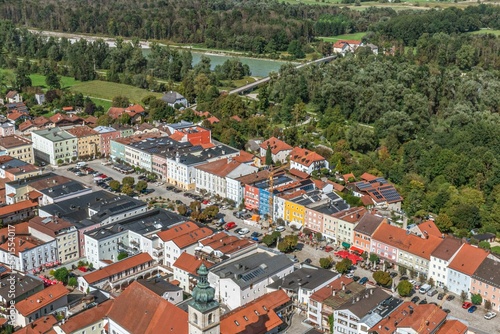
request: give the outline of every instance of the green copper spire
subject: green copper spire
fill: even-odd
[[[210,286],[207,279],[208,274],[208,270],[204,264],[201,264],[197,271],[198,275],[199,275],[197,285],[193,290],[192,295],[193,299],[190,304],[195,308],[201,311],[211,309],[218,306],[218,302],[214,301],[215,289]]]

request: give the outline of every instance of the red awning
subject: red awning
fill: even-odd
[[[363,254],[364,251],[361,249],[354,246],[351,246],[350,249],[352,251],[354,251],[360,254],[360,255]]]

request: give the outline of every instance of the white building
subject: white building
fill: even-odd
[[[472,280],[472,276],[477,269],[488,255],[488,252],[484,250],[469,244],[464,244],[457,253],[453,259],[448,265],[447,278],[447,283],[446,285],[449,291],[460,296],[463,291],[469,294]]]
[[[77,148],[78,138],[72,135],[58,127],[35,131],[32,132],[32,138],[35,160],[45,162],[53,165],[57,165],[59,160],[70,161],[73,157],[76,158],[78,154]]]
[[[90,334],[101,334],[105,332],[105,328],[108,322],[108,320],[106,316],[114,301],[110,299],[103,302],[96,306],[79,313],[71,317],[67,320],[52,327],[56,334],[75,334],[79,333]]]
[[[327,160],[316,152],[305,149],[299,147],[295,147],[290,154],[290,169],[295,169],[304,172],[311,175],[313,171],[322,169],[323,168],[329,168],[329,164]]]
[[[449,237],[444,239],[438,247],[431,253],[428,273],[427,277],[433,279],[436,287],[442,288],[447,285],[448,279],[448,264],[452,261],[459,250],[463,245],[461,240],[455,238]]]
[[[238,257],[229,261],[223,262],[212,267],[209,273],[208,280],[211,286],[215,288],[215,299],[224,304],[231,310],[246,304],[264,295],[267,291],[267,286],[276,280],[281,279],[295,270],[293,262],[284,254],[273,254],[263,251],[258,252],[244,257]]]
[[[176,261],[172,265],[174,276],[174,280],[177,280],[179,282],[179,286],[187,293],[191,294],[197,282],[197,269],[203,264],[209,269],[213,264],[207,261],[205,261],[193,255],[183,252]]]
[[[282,163],[286,163],[293,148],[286,143],[274,137],[272,137],[260,144],[260,157],[266,157],[268,147],[271,151],[271,156],[274,163],[280,162]]]

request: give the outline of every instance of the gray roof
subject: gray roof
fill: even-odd
[[[360,220],[354,230],[356,232],[362,233],[362,234],[371,236],[382,222],[385,218],[367,213],[360,219]]]
[[[121,213],[142,207],[147,206],[147,203],[144,202],[125,195],[120,195],[120,196],[112,198],[99,201],[89,205],[90,209],[97,211],[98,212],[90,217],[90,220],[97,222],[101,222],[109,218],[109,217],[117,215]]]
[[[221,278],[230,278],[243,289],[265,278],[270,277],[287,268],[293,266],[293,262],[284,254],[272,256],[265,252],[260,252],[241,258],[237,261],[226,264],[222,263],[220,266],[212,267],[210,271]]]
[[[169,137],[162,137],[158,138],[147,138],[139,142],[129,144],[129,146],[145,152],[159,154],[169,152],[175,152],[179,150],[179,149],[183,149],[188,148],[194,146],[189,142],[179,142],[174,140]]]
[[[12,160],[7,161],[4,163],[0,163],[0,168],[5,169],[15,168],[20,167],[27,165],[28,165],[28,163],[18,159],[13,158]]]
[[[389,315],[397,309],[404,301],[400,299],[391,297],[387,299],[380,303],[380,305],[372,311],[374,312],[370,312],[361,318],[359,322],[360,323],[366,324],[368,328],[375,326],[378,322]]]
[[[22,179],[19,179],[14,181],[6,182],[6,184],[16,189],[21,188],[25,186],[34,182],[46,179],[52,178],[59,175],[51,172],[43,174],[33,176]]]
[[[117,223],[105,226],[105,227],[87,232],[86,234],[97,240],[104,239],[110,236],[126,231],[132,231],[141,235],[149,235],[153,233],[168,229],[171,226],[179,223],[185,221],[185,218],[175,213],[160,209],[154,209],[141,214],[136,215],[126,220],[123,220]]]
[[[459,250],[463,243],[461,239],[456,238],[452,237],[446,237],[435,249],[431,254],[431,256],[448,261],[449,261],[454,254]]]
[[[479,280],[500,289],[500,261],[491,259],[487,257],[480,265],[476,270],[472,277],[475,279]]]
[[[136,281],[141,284],[158,295],[162,297],[164,293],[169,292],[178,292],[182,291],[182,288],[171,283],[162,278],[155,277],[147,280],[143,279],[140,279]]]
[[[116,129],[112,127],[108,126],[99,126],[94,128],[95,131],[102,134],[103,133],[113,132],[117,130]]]
[[[92,205],[100,201],[106,200],[117,197],[111,193],[101,190],[91,193],[79,196],[42,207],[40,210],[54,216],[60,216],[73,223],[81,221],[88,217],[88,210],[87,206]]]
[[[168,91],[170,92],[165,93],[161,98],[164,102],[172,104],[179,100],[181,100],[185,98],[184,96],[177,92],[173,91]]]
[[[308,290],[313,290],[317,288],[321,285],[328,281],[330,281],[341,275],[330,270],[325,269],[311,266],[307,266],[294,271],[281,279],[276,281],[268,286],[269,288],[276,289],[280,289],[291,290],[297,292],[300,288]]]
[[[176,123],[167,124],[167,126],[172,128],[175,129],[181,129],[189,127],[192,127],[194,124],[191,122],[186,121],[182,120],[180,122]]]
[[[392,298],[389,294],[384,291],[378,287],[374,287],[376,288],[366,290],[355,297],[354,303],[345,303],[341,309],[346,309],[352,312],[356,316],[360,319],[362,318],[375,308],[381,303],[387,300],[386,304],[390,303],[389,297]]]
[[[65,131],[58,127],[53,127],[55,128],[51,128],[35,131],[32,132],[50,141],[54,142],[72,139],[76,139],[77,137]]]
[[[17,273],[12,273],[7,275],[0,280],[0,294],[7,303],[11,300],[31,291],[35,292],[34,290],[41,286],[40,290],[43,290],[43,281],[38,278],[34,276],[28,275],[21,275]],[[11,290],[11,281],[10,281],[13,276],[15,279],[15,288]],[[14,296],[11,295],[14,294]]]
[[[477,234],[472,236],[471,238],[480,241],[489,240],[496,237],[496,235],[492,233],[485,233],[483,234]]]
[[[219,144],[211,148],[205,149],[198,145],[197,146],[187,147],[184,149],[189,151],[190,153],[180,154],[179,158],[181,163],[188,166],[200,164],[211,160],[229,155],[238,153],[239,151],[236,149],[224,144],[218,143]],[[166,152],[166,158],[175,159],[177,153],[176,151]]]
[[[42,189],[38,189],[39,192],[47,196],[55,199],[69,194],[76,193],[84,191],[91,189],[90,188],[77,181],[73,180],[63,184],[58,184],[49,188]]]

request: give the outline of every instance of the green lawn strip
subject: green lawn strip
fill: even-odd
[[[74,92],[79,92],[86,96],[107,100],[111,100],[117,96],[123,96],[128,97],[131,102],[140,103],[143,98],[149,95],[153,95],[157,97],[161,97],[162,93],[156,93],[143,89],[123,84],[103,81],[97,80],[84,82],[73,85],[70,89]]]
[[[319,37],[317,38],[327,42],[332,42],[332,43],[336,42],[340,40],[361,40],[366,34],[366,32],[356,32],[358,33],[347,34],[330,37]]]

